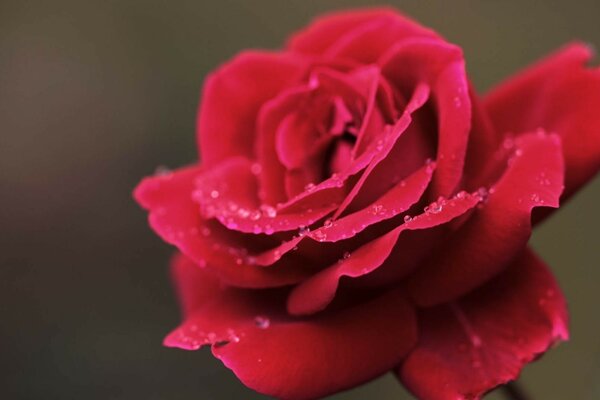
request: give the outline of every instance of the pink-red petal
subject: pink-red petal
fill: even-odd
[[[600,103],[600,68],[587,68],[586,64],[593,56],[593,50],[587,45],[576,43],[568,46],[515,76],[491,91],[485,99],[485,106],[499,135],[513,134],[542,128],[548,132],[556,133],[561,137],[566,168],[564,200],[573,194],[600,170],[600,115],[598,111]]]
[[[355,278],[371,273],[385,262],[396,244],[401,233],[410,230],[424,230],[444,224],[463,215],[475,206],[482,199],[477,195],[470,195],[462,192],[461,196],[435,204],[440,209],[432,209],[407,221],[397,228],[380,237],[369,242],[351,253],[347,253],[338,263],[325,269],[306,280],[293,289],[288,300],[288,310],[291,314],[298,315],[311,314],[322,310],[333,300],[339,284],[339,280],[344,276]],[[396,269],[402,269],[402,264],[396,265]]]
[[[378,20],[392,19],[398,24],[405,28],[405,35],[409,34],[411,31],[415,34],[422,34],[430,31],[398,13],[394,8],[367,8],[350,10],[325,14],[316,19],[306,28],[293,35],[287,44],[287,48],[296,52],[311,54],[324,54],[331,47],[340,41],[350,41],[344,36],[352,35],[354,31],[361,28],[365,25]]]
[[[308,63],[301,56],[284,53],[273,53],[254,51],[248,51],[241,54],[210,75],[205,81],[197,122],[199,150],[203,164],[210,166],[228,157],[237,156],[253,157],[256,138],[256,121],[260,107],[267,101],[299,79],[305,71]]]
[[[199,308],[165,339],[165,346],[194,350],[211,343],[213,354],[232,370],[243,383],[257,391],[277,398],[295,400],[319,398],[360,384],[387,372],[399,363],[416,342],[417,334],[414,312],[398,290],[387,292],[372,300],[344,309],[331,312],[309,319],[298,319],[285,315],[284,298],[277,292],[222,289],[219,294]]]
[[[453,193],[461,179],[471,123],[471,105],[463,55],[461,49],[444,41],[422,38],[406,40],[393,47],[380,60],[383,73],[393,85],[401,89],[412,86],[416,83],[426,83],[430,86],[435,105],[438,124],[437,129],[437,157],[438,167],[433,183],[434,189],[433,196],[447,196]]]
[[[429,261],[412,275],[407,284],[407,288],[415,302],[422,306],[429,306],[452,300],[479,286],[500,272],[521,250],[526,244],[531,234],[531,210],[536,207],[558,207],[558,201],[563,188],[564,167],[560,139],[555,135],[547,135],[541,132],[521,136],[516,142],[513,157],[508,160],[508,167],[498,182],[490,188],[487,202],[444,244]]]
[[[201,216],[199,207],[192,198],[196,178],[202,175],[205,170],[196,164],[164,175],[145,178],[135,190],[134,196],[140,205],[149,211],[149,222],[154,231],[165,241],[174,245],[183,253],[198,265],[205,265],[225,283],[236,286],[260,288],[289,285],[301,281],[309,273],[292,260],[288,260],[287,268],[265,269],[248,262],[246,251],[255,247],[259,249],[264,247],[263,238],[240,237],[216,223],[212,224]]]
[[[536,359],[555,343],[568,338],[568,317],[564,298],[551,272],[547,267],[533,252],[526,250],[508,269],[481,288],[456,302],[419,311],[419,343],[399,369],[398,374],[403,383],[421,400],[435,400],[477,399],[495,387],[516,379],[524,365]]]

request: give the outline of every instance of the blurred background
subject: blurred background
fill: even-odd
[[[146,216],[131,199],[131,190],[144,175],[152,174],[158,165],[176,167],[195,161],[195,115],[200,87],[207,72],[244,48],[278,48],[288,34],[322,11],[360,5],[376,5],[370,1],[240,0],[201,0],[1,1],[0,6],[0,263],[0,397],[7,399],[265,399],[247,390],[207,351],[187,352],[161,347],[162,337],[178,323],[179,315],[167,276],[167,260],[173,250],[156,237],[147,226]],[[498,81],[576,37],[600,47],[600,3],[596,0],[560,1],[529,1],[406,0],[389,2],[464,47],[471,78],[482,93]],[[534,233],[533,244],[554,269],[571,305],[572,339],[526,369],[521,380],[535,399],[600,399],[600,275],[598,245],[600,182],[598,178]],[[337,399],[410,399],[392,377],[386,376],[357,390],[331,397]]]

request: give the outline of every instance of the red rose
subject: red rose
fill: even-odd
[[[194,350],[210,343],[214,354],[251,389],[284,399],[312,399],[358,385],[391,370],[420,399],[477,398],[494,387],[514,379],[525,364],[568,335],[565,302],[551,272],[527,246],[532,225],[555,208],[594,175],[600,167],[600,70],[584,67],[592,52],[586,46],[574,43],[480,99],[469,86],[461,49],[391,9],[349,11],[325,16],[292,37],[282,52],[250,51],[241,54],[207,77],[197,124],[201,163],[145,179],[135,191],[136,200],[150,212],[150,225],[166,241],[179,248],[171,269],[184,312],[184,322],[165,339],[166,346]]]

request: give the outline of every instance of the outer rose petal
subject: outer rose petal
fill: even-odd
[[[299,78],[307,66],[307,62],[301,57],[287,53],[273,53],[253,51],[242,53],[209,76],[205,83],[197,123],[199,150],[203,164],[209,166],[227,157],[240,156],[253,157],[256,134],[256,121],[258,112],[263,103],[273,97]]]
[[[225,160],[204,173],[198,175],[195,181],[195,190],[194,200],[198,202],[201,209],[205,211],[210,210],[209,216],[214,217],[230,230],[253,234],[265,233],[269,235],[276,232],[294,230],[303,225],[309,225],[321,219],[336,208],[336,204],[329,203],[325,204],[312,203],[312,208],[288,208],[284,211],[280,212],[275,208],[263,205],[259,207],[259,201],[256,195],[258,184],[256,177],[252,172],[252,163],[248,160],[240,157],[236,157]]]
[[[398,13],[394,8],[365,8],[332,13],[323,15],[316,19],[306,28],[294,34],[288,42],[287,47],[291,50],[303,53],[314,54],[323,54],[332,46],[340,42],[347,43],[352,41],[356,31],[360,32],[368,25],[379,20],[394,20],[396,24],[405,27],[398,39],[402,39],[410,34],[419,35],[436,35],[432,32]]]
[[[228,288],[208,288],[211,282],[200,275],[179,271],[176,277],[201,278],[190,282],[177,281],[180,292],[185,294],[184,301],[192,294],[186,290],[196,285],[200,290],[213,292],[212,298],[203,297],[203,304],[194,303],[195,312],[165,339],[165,346],[194,350],[211,343],[213,353],[249,387],[260,392],[283,399],[314,399],[360,384],[392,369],[415,344],[417,338],[415,314],[399,291],[391,291],[365,303],[307,320],[291,318],[284,313],[282,292],[241,290]],[[181,259],[176,268],[197,268]]]
[[[560,135],[562,139],[566,170],[564,199],[569,197],[597,173],[600,168],[600,115],[598,111],[600,103],[600,68],[589,69],[584,66],[593,56],[592,50],[587,46],[580,44],[572,44],[507,81],[491,91],[485,99],[485,105],[492,119],[498,134],[505,135],[509,132],[516,133],[541,128]]]
[[[564,169],[560,141],[556,135],[539,134],[523,135],[516,143],[515,155],[508,161],[509,166],[503,176],[490,190],[488,201],[439,249],[427,264],[417,270],[410,278],[407,284],[407,289],[416,303],[422,306],[429,306],[452,300],[479,286],[500,272],[526,244],[531,234],[531,211],[536,207],[558,207],[558,200],[563,188],[563,179]]]
[[[524,365],[538,357],[557,341],[568,339],[567,312],[563,296],[551,273],[542,261],[527,249],[506,271],[484,286],[455,303],[420,311],[419,320],[420,326],[419,343],[398,371],[401,381],[421,400],[436,400],[476,399],[496,386],[515,379]]]
[[[220,293],[222,285],[217,277],[209,273],[206,268],[201,267],[197,265],[190,259],[180,253],[176,253],[171,260],[171,278],[176,290],[183,316],[186,317],[201,307],[207,302]]]
[[[341,278],[345,276],[355,278],[371,273],[382,265],[388,258],[398,241],[400,234],[405,231],[429,229],[446,223],[458,217],[462,216],[470,210],[482,199],[478,195],[466,195],[448,200],[440,210],[435,212],[426,212],[411,219],[390,232],[367,243],[337,263],[321,271],[300,284],[293,289],[288,300],[288,312],[295,315],[311,314],[322,310],[333,300]],[[406,264],[395,265],[398,270],[404,269]]]
[[[245,258],[235,254],[237,250],[229,241],[226,229],[212,226],[200,216],[199,207],[192,199],[195,178],[203,173],[203,168],[197,165],[177,170],[167,175],[150,177],[145,178],[135,190],[134,197],[140,205],[149,211],[149,221],[151,226],[162,239],[174,245],[183,253],[199,265],[207,264],[213,273],[228,284],[237,286],[261,288],[287,285],[300,282],[308,273],[293,266],[295,260],[289,260],[285,268],[264,269],[244,262]],[[256,243],[245,238],[245,244],[248,248]]]

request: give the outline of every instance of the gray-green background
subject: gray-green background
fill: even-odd
[[[178,313],[166,275],[166,264],[171,250],[150,232],[143,214],[129,197],[136,182],[160,164],[175,167],[195,160],[194,123],[199,90],[206,73],[244,47],[277,48],[287,35],[324,10],[376,3],[366,1],[248,0],[208,0],[0,1],[0,7],[0,397],[14,399],[263,399],[247,390],[206,351],[186,352],[161,348],[162,337],[177,323]],[[406,0],[390,2],[464,47],[471,77],[481,91],[575,37],[600,46],[600,2],[596,1],[529,1]],[[535,399],[600,399],[600,301],[598,239],[600,180],[596,180],[536,232],[532,242],[554,269],[569,299],[572,321],[572,339],[524,371],[522,380]],[[410,398],[390,376],[354,391],[338,395],[334,399],[405,399]]]

